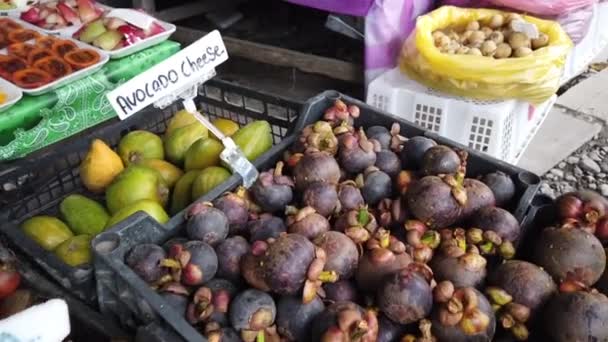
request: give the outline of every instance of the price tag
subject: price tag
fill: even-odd
[[[137,76],[105,95],[121,120],[125,119],[151,104],[176,94],[209,78],[209,75],[213,74],[215,67],[228,59],[228,54],[219,31],[215,30],[166,60]]]

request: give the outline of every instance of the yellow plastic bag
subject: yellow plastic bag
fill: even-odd
[[[432,34],[436,30],[456,26],[463,26],[474,20],[484,21],[496,14],[507,14],[507,12],[487,9],[471,9],[445,6],[418,18],[416,28],[403,45],[399,61],[400,69],[410,77],[432,88],[460,96],[486,100],[521,99],[535,104],[539,104],[550,98],[558,89],[566,57],[572,47],[572,42],[557,22],[543,20],[529,16],[523,16],[524,20],[537,25],[538,29],[549,36],[549,46],[534,51],[530,56],[518,58],[496,59],[489,57],[469,55],[452,55],[443,53],[435,46]]]

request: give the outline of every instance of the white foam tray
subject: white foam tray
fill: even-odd
[[[20,88],[17,87],[13,84],[2,78],[0,78],[0,91],[5,93],[7,97],[5,102],[0,105],[0,111],[3,111],[7,109],[17,102],[23,97],[23,93]]]

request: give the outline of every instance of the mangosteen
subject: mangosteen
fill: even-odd
[[[561,284],[565,281],[567,286],[571,282],[579,282],[586,286],[591,286],[597,282],[606,268],[606,254],[599,240],[593,235],[581,229],[568,227],[557,228],[553,227],[549,227],[544,229],[536,243],[533,255],[533,261],[545,270],[554,278],[557,283]]]
[[[298,190],[303,191],[311,184],[318,181],[333,184],[338,184],[341,177],[341,171],[336,159],[332,156],[323,152],[313,152],[304,154],[294,167],[293,174],[296,186]]]
[[[275,321],[276,313],[276,308],[275,303],[271,296],[261,291],[254,289],[249,289],[240,293],[232,300],[229,311],[229,316],[232,327],[237,331],[241,333],[241,338],[246,341],[254,341],[256,337],[260,332],[264,332],[268,329],[272,327]]]
[[[189,286],[199,286],[213,278],[217,272],[218,266],[218,261],[217,256],[213,248],[208,244],[202,241],[190,241],[182,245],[178,244],[173,245],[169,254],[169,259],[164,260],[164,264],[172,269],[173,278],[177,281],[181,281],[182,284]]]
[[[462,162],[458,154],[450,147],[442,145],[438,145],[430,148],[425,152],[422,159],[421,168],[422,173],[427,176],[433,175],[450,174],[455,174],[460,170]]]
[[[431,148],[437,145],[435,141],[431,139],[421,136],[417,136],[411,138],[404,143],[403,148],[401,152],[401,157],[402,165],[404,169],[413,170],[417,170],[421,168],[423,163],[423,159],[426,152]]]
[[[188,305],[187,314],[188,321],[192,324],[196,324],[200,322],[215,322],[222,326],[226,326],[229,324],[227,315],[232,297],[236,294],[236,290],[233,285],[228,282],[228,284],[215,283],[213,289],[206,285],[197,289],[193,295],[192,302]]]
[[[516,241],[520,234],[520,226],[516,218],[510,213],[502,208],[494,207],[484,207],[475,212],[470,221],[470,226],[486,231],[490,230],[495,232],[503,239],[510,241]]]
[[[240,267],[242,274],[242,276],[251,287],[267,292],[271,290],[266,283],[264,277],[264,270],[261,265],[264,254],[268,248],[268,243],[259,240],[252,243],[250,252],[241,257]]]
[[[376,161],[376,153],[380,151],[380,146],[378,142],[374,140],[368,140],[362,128],[356,132],[348,132],[340,135],[339,142],[339,148],[338,155],[340,164],[345,171],[352,174],[356,174],[362,172],[367,168],[374,165]]]
[[[434,276],[437,281],[449,281],[458,287],[475,287],[480,288],[483,284],[487,273],[486,268],[487,262],[485,258],[479,254],[478,250],[474,249],[466,251],[460,247],[458,243],[453,240],[454,244],[447,243],[443,240],[439,252],[430,260],[429,265],[433,271]]]
[[[167,274],[167,269],[163,266],[163,262],[166,258],[166,253],[160,246],[152,244],[142,244],[134,247],[126,257],[126,264],[141,278],[145,281],[150,284],[154,283],[160,280],[163,276]]]
[[[376,298],[379,309],[390,319],[395,322],[401,324],[407,324],[415,322],[425,317],[431,312],[433,301],[432,290],[430,284],[430,279],[426,279],[424,275],[419,273],[416,267],[409,267],[416,264],[411,264],[405,268],[386,277],[378,289]]]
[[[496,201],[496,205],[502,207],[509,204],[515,194],[516,189],[513,181],[510,176],[500,171],[497,171],[487,174],[482,178],[482,182],[486,184],[491,190],[493,194]]]
[[[251,191],[256,203],[265,211],[273,213],[281,210],[293,200],[293,190],[294,185],[293,181],[290,177],[282,175],[283,162],[279,161],[275,167],[275,168],[261,173],[251,189]]]
[[[247,227],[249,234],[249,241],[252,243],[259,240],[265,241],[271,238],[277,238],[280,234],[285,233],[287,229],[283,220],[280,218],[267,213],[263,213],[258,216],[252,220],[248,222]]]
[[[355,277],[357,284],[361,290],[368,292],[374,292],[381,284],[384,277],[408,266],[412,261],[411,257],[406,251],[405,245],[400,241],[383,229],[379,229],[375,236],[366,243],[366,250],[359,260],[359,265],[355,273]]]
[[[242,342],[242,340],[235,330],[231,328],[223,327],[222,328],[215,330],[208,331],[205,336],[208,342]]]
[[[356,243],[361,243],[366,241],[375,233],[378,226],[377,222],[373,214],[365,207],[362,207],[356,210],[352,210],[345,212],[338,217],[334,224],[334,230],[339,231],[344,233]]]
[[[230,234],[231,235],[241,234],[244,230],[249,217],[249,210],[250,204],[247,198],[247,191],[244,187],[240,187],[237,191],[227,193],[214,200],[213,204],[215,208],[223,212],[228,219]]]
[[[339,278],[340,279],[347,279],[351,277],[358,265],[359,253],[356,245],[349,237],[342,233],[335,231],[328,231],[317,236],[314,242],[316,245],[324,250],[327,256],[327,261],[324,268],[325,271],[335,271]]]
[[[453,187],[449,185],[442,179],[436,176],[427,176],[413,183],[407,193],[407,202],[410,213],[431,228],[435,229],[447,227],[457,222],[461,217],[462,207],[453,195]]]
[[[407,216],[405,205],[405,200],[404,202],[400,197],[393,199],[386,198],[380,201],[376,209],[375,214],[378,218],[378,222],[380,226],[386,227],[391,230],[398,229],[406,222]]]
[[[471,342],[488,342],[492,341],[496,328],[496,320],[491,305],[484,295],[474,288],[470,287],[459,287],[449,282],[441,282],[434,288],[434,298],[437,304],[434,309],[431,315],[432,319],[432,334],[438,341]]]
[[[378,329],[378,322],[376,314],[373,310],[365,310],[357,304],[350,302],[338,302],[332,304],[314,318],[312,325],[312,341],[349,341],[372,342],[377,341]]]
[[[239,283],[242,279],[241,276],[240,261],[243,256],[249,252],[250,246],[248,242],[241,236],[233,236],[224,241],[216,247],[216,252],[218,260],[218,267],[217,276]]]
[[[390,130],[383,126],[371,126],[366,129],[366,134],[369,139],[373,139],[379,142],[380,145],[383,150],[389,150],[391,145],[392,136]]]
[[[229,222],[227,217],[221,210],[214,208],[212,204],[208,202],[204,203],[195,203],[188,211],[186,215],[188,220],[186,228],[187,235],[190,239],[202,241],[212,246],[214,246],[222,242],[228,236],[229,230]]]
[[[160,290],[160,294],[163,299],[178,313],[183,316],[185,316],[189,301],[189,294],[188,290],[182,285],[176,282],[172,282],[164,285]]]
[[[337,274],[334,272],[323,271],[327,259],[324,251],[320,248],[316,247],[304,236],[297,234],[286,234],[281,236],[268,246],[268,248],[262,257],[260,264],[264,281],[273,292],[283,295],[293,295],[298,294],[304,287],[303,298],[303,302],[307,303],[313,300],[322,283],[327,281],[331,282],[337,280]]]
[[[334,127],[341,124],[344,124],[352,126],[354,124],[354,120],[359,117],[360,113],[359,107],[355,105],[346,105],[341,99],[337,99],[332,107],[328,108],[324,113],[323,120],[328,122]]]
[[[306,207],[298,210],[290,206],[287,211],[291,215],[286,218],[287,229],[289,233],[302,235],[311,240],[316,238],[317,236],[330,230],[330,225],[328,220],[323,216],[316,212],[314,208],[310,207]]]
[[[595,285],[598,290],[604,294],[608,294],[608,268],[606,268],[604,272],[598,281]],[[608,250],[604,250],[607,252],[607,256],[608,254]]]
[[[375,166],[380,170],[392,177],[395,177],[401,170],[401,162],[398,156],[393,152],[389,150],[382,150],[376,154],[376,161]]]
[[[365,205],[365,202],[362,195],[360,190],[355,182],[351,180],[346,180],[348,181],[343,182],[338,185],[338,192],[337,192],[341,210],[344,211],[356,210]]]
[[[557,291],[557,287],[549,274],[541,268],[529,262],[517,260],[511,260],[502,264],[491,273],[488,279],[489,286],[485,290],[486,294],[491,302],[495,307],[496,314],[504,328],[513,332],[518,338],[527,335],[527,329],[523,330],[527,323],[545,304]]]
[[[361,189],[362,196],[367,204],[373,206],[377,205],[382,199],[391,197],[392,193],[392,181],[389,175],[382,171],[381,171],[376,167],[372,166],[365,170],[365,173],[357,177],[357,182]]]
[[[495,199],[491,189],[482,182],[474,179],[465,179],[463,184],[466,192],[466,201],[463,210],[462,219],[466,219],[474,215],[478,210],[482,208],[495,206]]]
[[[323,284],[323,289],[325,293],[325,300],[329,302],[335,302],[348,301],[357,303],[360,299],[359,293],[357,288],[355,284],[352,280],[340,280],[333,283],[327,283]]]
[[[302,195],[302,202],[304,206],[312,207],[321,215],[326,217],[332,215],[339,204],[337,191],[336,189],[336,185],[322,182],[316,182],[309,185],[304,191]]]
[[[165,251],[168,252],[170,251],[172,246],[176,244],[183,244],[189,241],[187,238],[181,237],[175,237],[166,241],[162,246]]]
[[[603,242],[608,242],[608,215],[608,200],[593,191],[579,191],[577,192],[568,193],[556,199],[556,208],[564,226],[570,226],[583,229],[595,235]]]
[[[333,129],[330,123],[326,121],[317,121],[316,123],[306,126],[299,136],[298,141],[294,145],[293,151],[296,152],[303,153],[307,151],[319,151],[328,153],[332,155],[336,154],[338,150],[338,140],[334,134]]]
[[[318,298],[313,299],[310,303],[303,304],[301,298],[292,296],[283,296],[278,300],[277,307],[277,312],[276,323],[279,334],[291,341],[310,341],[312,322],[317,315],[324,311],[325,307],[322,301]]]
[[[608,341],[608,299],[605,295],[595,292],[588,292],[576,291],[578,292],[560,293],[554,296],[548,303],[544,311],[544,321],[545,331],[552,340],[558,342],[585,341]]]
[[[400,324],[394,322],[388,318],[383,314],[378,315],[378,321],[379,327],[378,331],[377,342],[395,342],[402,341],[402,336],[407,332],[407,326]]]

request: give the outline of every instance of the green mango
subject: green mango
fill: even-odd
[[[248,160],[253,161],[272,147],[273,143],[272,130],[270,124],[266,121],[254,121],[239,129],[232,137],[232,138],[237,146],[241,149]]]
[[[54,251],[55,255],[65,263],[73,267],[77,267],[91,262],[92,256],[90,245],[92,237],[86,234],[84,235],[79,235],[68,239],[59,245]]]
[[[107,229],[111,227],[139,211],[143,211],[152,217],[157,221],[162,224],[163,224],[169,221],[169,217],[163,208],[158,202],[151,200],[141,200],[124,207],[113,215],[107,223],[106,228]]]
[[[130,165],[130,163],[147,159],[164,159],[164,152],[162,140],[160,137],[150,132],[141,130],[138,130],[130,132],[121,139],[118,146],[118,153],[126,166]]]
[[[213,139],[200,139],[190,146],[185,156],[184,168],[186,171],[195,170],[201,170],[211,166],[216,166],[220,165],[220,155],[224,148],[222,143]]]
[[[64,220],[75,234],[86,234],[94,236],[103,231],[107,221],[109,220],[110,216],[106,209],[99,203],[84,196],[76,194],[72,194],[65,198],[60,204],[60,211]]]
[[[185,155],[189,148],[198,140],[202,138],[207,138],[208,132],[206,128],[199,123],[195,122],[186,126],[175,129],[170,134],[166,136],[164,145],[166,154],[168,160],[177,165],[183,165]]]
[[[137,164],[148,167],[154,169],[159,172],[165,182],[169,188],[172,188],[180,177],[183,175],[183,171],[174,165],[166,161],[157,159],[145,159]]]
[[[106,205],[112,215],[132,203],[145,199],[153,200],[164,206],[167,202],[169,193],[169,189],[159,172],[151,168],[139,165],[131,165],[120,174],[116,178],[106,190]]]
[[[170,119],[164,134],[165,139],[173,133],[176,129],[187,126],[194,123],[197,123],[198,121],[191,113],[185,110],[180,110]],[[204,126],[199,123],[199,125]]]
[[[173,190],[170,207],[170,211],[171,215],[175,215],[188,206],[192,202],[192,186],[194,181],[201,171],[199,170],[193,170],[185,173],[177,182]]]
[[[196,200],[204,195],[228,179],[232,174],[226,169],[221,167],[215,166],[211,166],[201,171],[194,181],[192,185],[192,199]]]
[[[219,129],[225,136],[230,137],[239,130],[239,125],[235,122],[231,120],[223,118],[218,118],[214,120],[213,119],[212,123],[215,127]],[[214,139],[219,141],[219,137],[218,139],[214,134],[210,134],[210,138]]]
[[[21,228],[26,235],[40,245],[45,250],[50,251],[56,248],[60,244],[72,237],[73,237],[73,234],[66,224],[57,218],[49,216],[35,216],[23,222]]]

